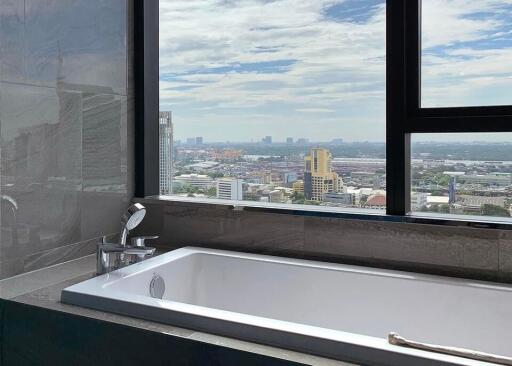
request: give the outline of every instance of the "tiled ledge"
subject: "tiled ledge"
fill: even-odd
[[[446,226],[512,230],[512,218],[491,217],[464,215],[425,213],[416,213],[403,216],[389,215],[383,210],[356,208],[340,208],[324,206],[289,204],[283,204],[247,201],[233,201],[217,199],[203,199],[186,197],[166,196],[152,196],[144,198],[134,198],[135,202],[166,205],[179,205],[184,206],[207,207],[217,206],[217,207],[231,210],[281,214],[286,215],[334,218],[352,220],[409,223]]]
[[[407,222],[394,216],[374,215],[362,216],[335,211],[331,216],[291,211],[284,208],[237,206],[227,204],[154,198],[136,199],[148,208],[148,215],[135,234],[157,234],[161,236],[156,243],[161,246],[170,249],[191,245],[215,248],[354,264],[498,282],[512,282],[512,231],[494,228],[465,225]]]
[[[95,255],[90,255],[59,264],[40,269],[30,272],[11,277],[0,281],[0,299],[10,299],[45,288],[64,281],[72,279],[91,272],[91,268],[94,268],[96,261]]]

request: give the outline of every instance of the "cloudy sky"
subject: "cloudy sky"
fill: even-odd
[[[277,141],[290,137],[305,137],[315,141],[328,141],[334,138],[343,138],[348,141],[385,141],[385,1],[379,0],[160,0],[160,110],[172,110],[176,137],[181,140],[193,136],[203,136],[206,141],[256,141],[269,134]],[[512,104],[512,0],[423,0],[423,106],[443,106],[489,104]],[[475,136],[461,137],[471,140]]]

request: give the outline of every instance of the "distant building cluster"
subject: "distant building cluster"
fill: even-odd
[[[373,152],[378,145],[369,143],[358,145],[356,153],[346,156],[339,153],[349,146],[342,138],[333,138],[330,142],[314,145],[305,137],[288,137],[278,143],[269,135],[254,143],[207,143],[200,137],[189,137],[185,143],[173,142],[173,126],[170,112],[161,112],[160,117],[160,179],[161,193],[201,198],[211,198],[236,201],[240,200],[287,204],[301,204],[334,207],[384,210],[386,206],[386,159]],[[429,153],[415,154],[411,162],[411,211],[500,216],[510,217],[512,198],[512,161],[492,161],[431,159]]]

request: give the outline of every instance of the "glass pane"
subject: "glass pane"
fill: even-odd
[[[440,214],[446,214],[488,216],[511,218],[512,190],[512,133],[486,134],[467,133],[469,134],[421,134],[413,135],[412,154],[412,190],[411,205],[413,211]]]
[[[422,0],[422,107],[487,106],[512,104],[512,2],[508,0]]]
[[[160,178],[162,194],[171,194],[189,198],[238,200],[290,204],[384,209],[385,200],[385,0],[330,0],[308,1],[299,0],[195,1],[160,0],[160,69],[161,151]]]

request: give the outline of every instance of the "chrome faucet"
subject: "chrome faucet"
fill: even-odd
[[[129,231],[138,226],[145,216],[146,210],[141,204],[136,203],[128,208],[127,212],[123,215],[121,236],[118,243],[108,243],[105,236],[103,237],[97,247],[97,274],[99,275],[107,273],[123,267],[133,263],[139,262],[154,254],[156,248],[146,247],[145,240],[155,239],[159,236],[141,236],[132,238],[132,245],[125,245]]]

